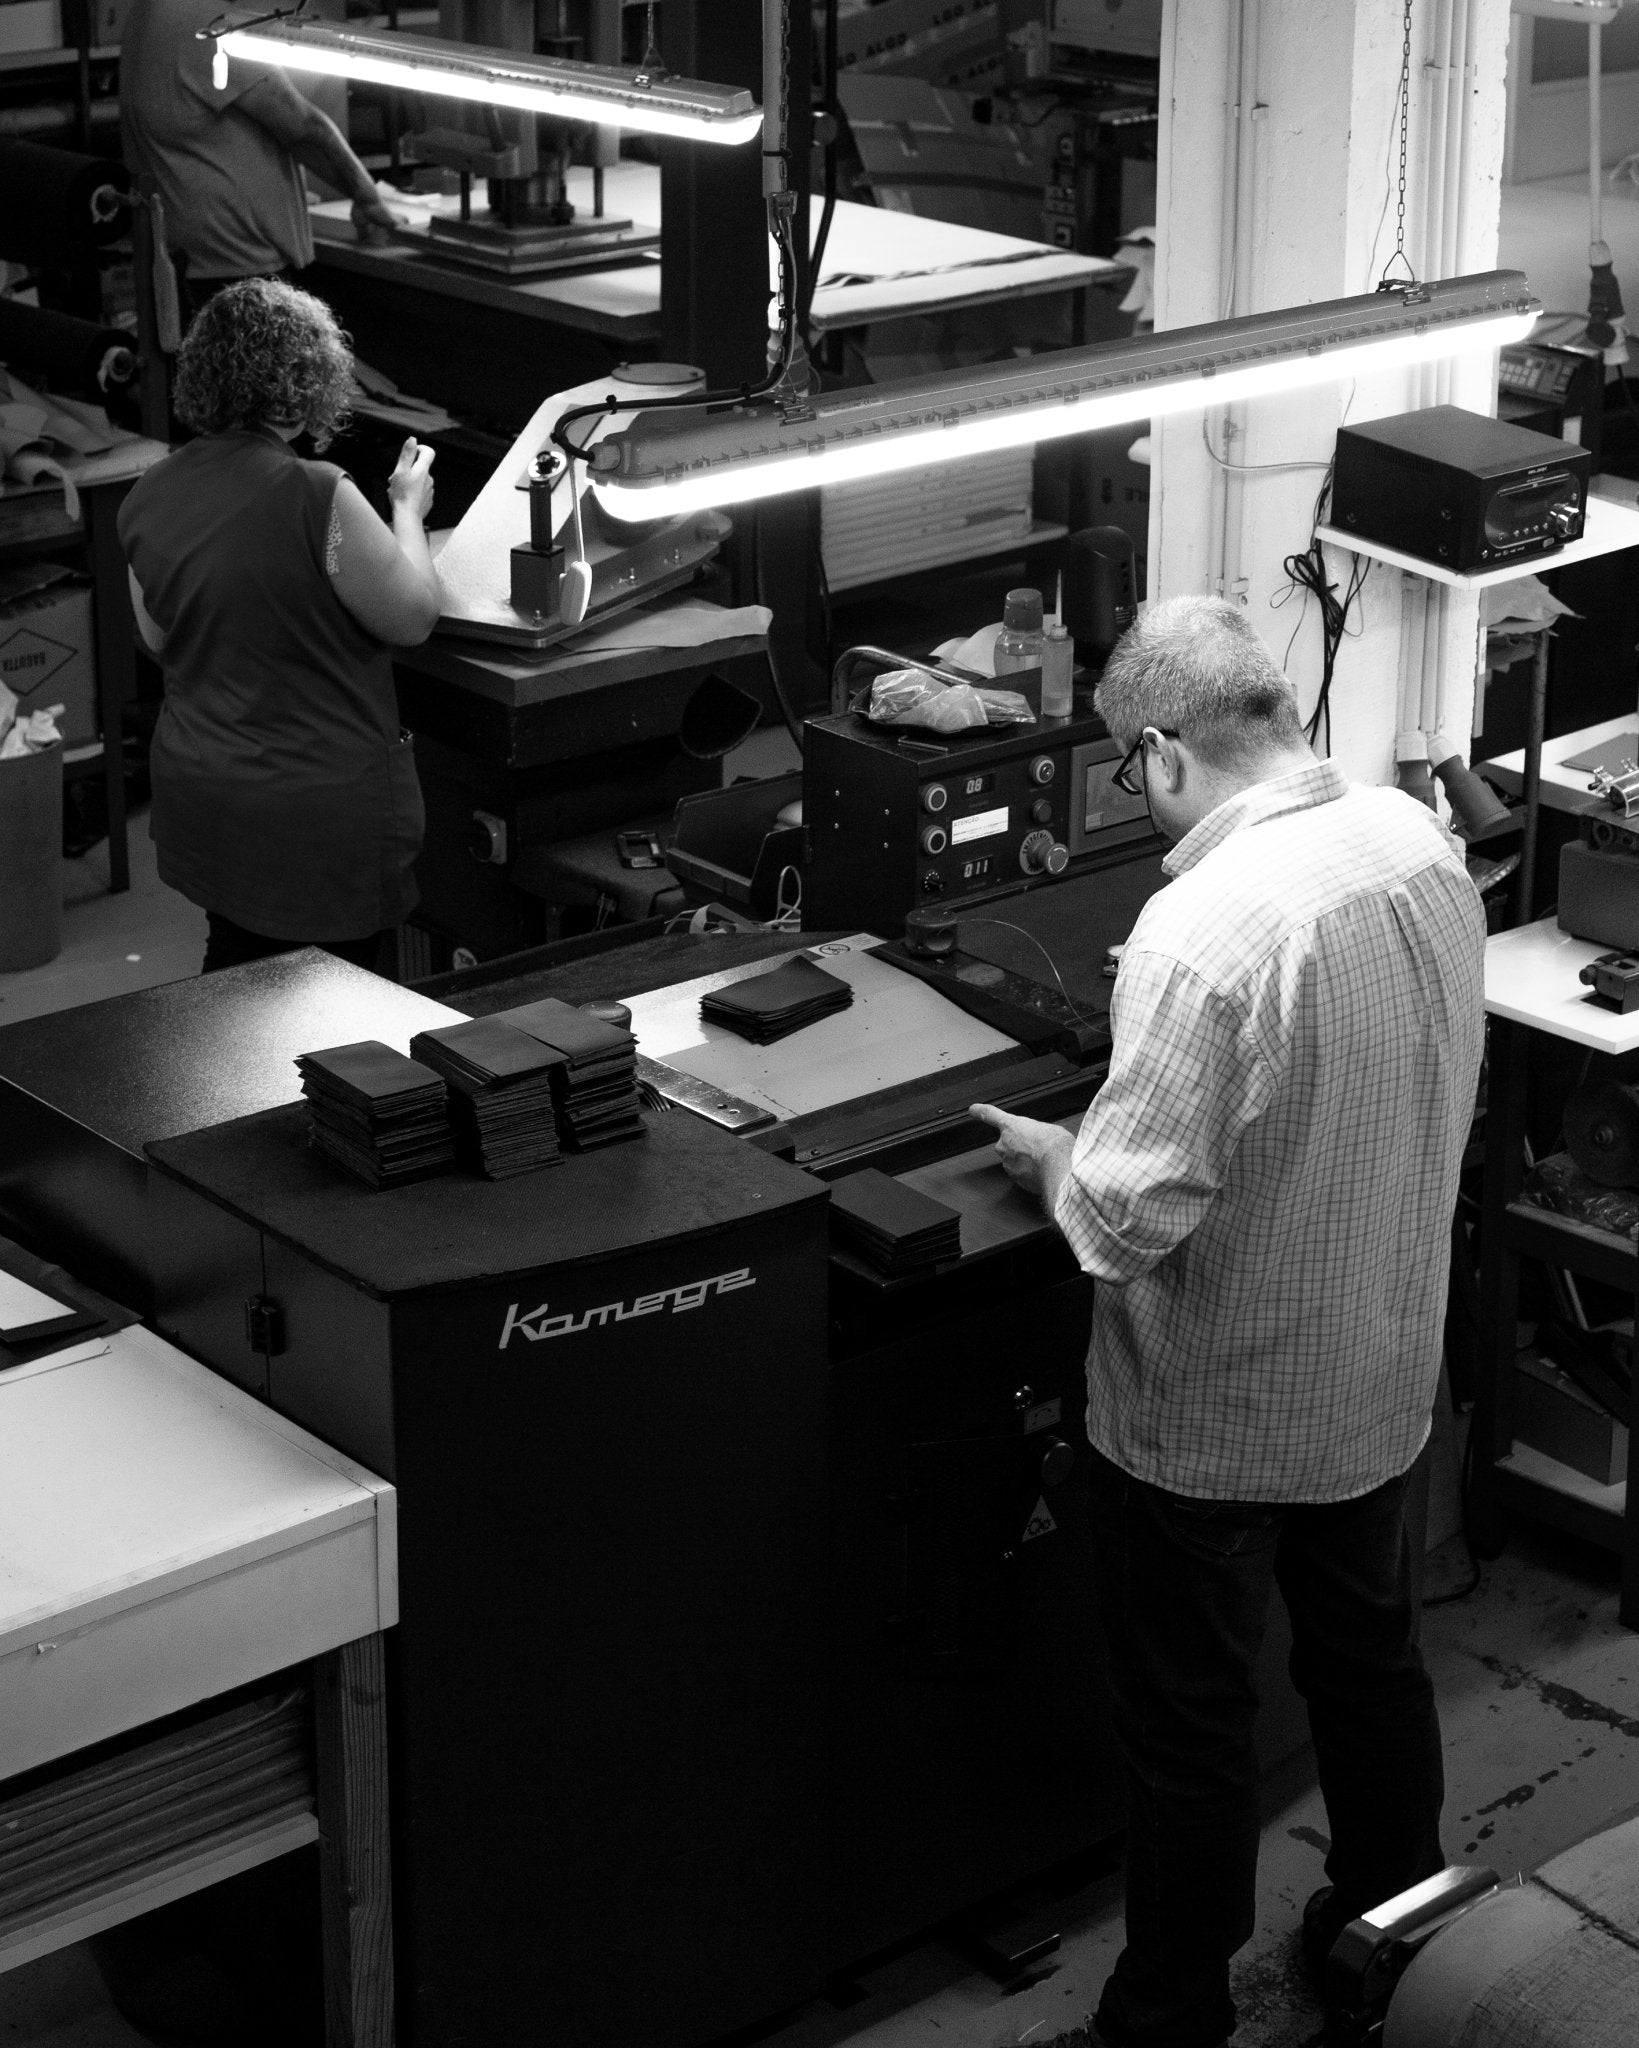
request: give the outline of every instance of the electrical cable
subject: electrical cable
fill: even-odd
[[[1288,588],[1272,601],[1277,609],[1296,591],[1304,592],[1304,611],[1311,594],[1319,601],[1323,637],[1321,682],[1313,714],[1304,729],[1311,746],[1317,743],[1322,723],[1325,727],[1327,754],[1331,747],[1330,695],[1337,655],[1348,628],[1350,614],[1372,569],[1371,558],[1354,554],[1353,566],[1341,597],[1329,571],[1318,535],[1322,509],[1330,492],[1330,466],[1314,504],[1309,548],[1285,558],[1283,565]],[[1287,650],[1288,656],[1305,614],[1301,612]]]
[[[794,710],[775,653],[772,635],[765,637],[765,656],[771,682],[784,724],[800,759],[805,753],[802,725]],[[761,519],[754,516],[752,522],[753,579],[759,604],[765,602],[765,583]]]
[[[1286,461],[1263,464],[1241,464],[1233,462],[1218,454],[1211,441],[1206,416],[1203,412],[1201,419],[1201,433],[1203,445],[1214,464],[1221,469],[1235,474],[1248,475],[1323,470],[1330,470],[1331,458],[1302,461]]]
[[[1051,954],[1042,942],[1026,929],[1008,921],[993,918],[959,915],[952,920],[959,930],[963,924],[989,925],[1014,932],[1036,948],[1046,962],[1061,995],[1074,1016],[1081,1022],[1094,1029],[1102,1028],[1107,1020],[1098,1016],[1090,1016],[1081,1009],[1070,996],[1059,970]]]

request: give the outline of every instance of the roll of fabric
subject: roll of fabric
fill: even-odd
[[[0,138],[0,257],[15,261],[59,264],[72,253],[109,243],[126,230],[129,172],[121,162],[21,140]]]
[[[99,404],[131,383],[137,373],[133,339],[128,333],[64,314],[0,299],[0,362],[28,382],[38,382],[63,396],[83,398]]]

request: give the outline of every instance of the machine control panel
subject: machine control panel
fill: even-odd
[[[912,745],[850,713],[809,720],[804,775],[805,822],[810,846],[803,919],[810,930],[861,926],[893,935],[913,908],[938,901],[951,909],[1094,867],[1150,839],[1153,830],[1144,801],[1119,792],[1110,781],[1121,754],[1093,714],[953,736],[939,749],[917,734]]]

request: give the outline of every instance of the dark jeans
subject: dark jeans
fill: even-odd
[[[1259,1828],[1254,1676],[1275,1585],[1292,1619],[1291,1679],[1306,1701],[1332,1843],[1326,1863],[1337,1926],[1443,1867],[1438,1825],[1443,1793],[1442,1753],[1433,1695],[1416,1643],[1402,1477],[1354,1500],[1310,1507],[1183,1499],[1141,1482],[1092,1453],[1098,1596],[1110,1657],[1114,1721],[1128,1771],[1126,1946],[1104,1990],[1097,2022],[1116,2048],[1215,2048],[1234,2028],[1228,1960],[1253,1932]]]
[[[393,963],[389,946],[395,935],[390,930],[356,940],[285,939],[256,934],[217,913],[207,911],[207,945],[200,972],[207,973],[309,946],[318,946],[350,963],[393,978]]]

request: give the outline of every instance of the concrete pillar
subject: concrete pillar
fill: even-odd
[[[1167,0],[1163,42],[1157,329],[1372,291],[1396,247],[1403,0]],[[1221,589],[1239,598],[1297,686],[1306,714],[1314,706],[1322,667],[1316,604],[1289,592],[1283,559],[1307,548],[1337,426],[1444,401],[1495,411],[1494,360],[1455,372],[1404,371],[1162,422],[1154,437],[1150,595]],[[1413,0],[1405,249],[1418,276],[1441,278],[1496,265],[1509,0]],[[1427,584],[1376,565],[1337,661],[1332,688],[1332,753],[1353,780],[1391,781],[1404,692],[1413,724],[1432,719],[1434,674],[1444,661],[1447,733],[1467,750],[1477,646],[1477,600],[1453,591],[1430,602]],[[1334,581],[1346,582],[1352,557],[1327,549]]]

